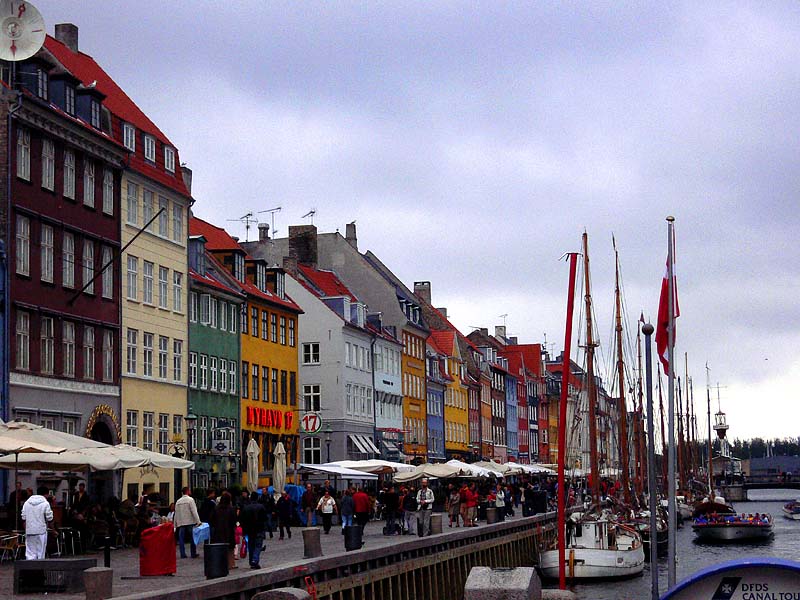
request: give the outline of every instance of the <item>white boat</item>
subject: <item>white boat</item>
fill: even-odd
[[[574,580],[581,579],[604,579],[632,577],[641,574],[644,568],[645,558],[641,536],[631,528],[607,519],[604,515],[597,519],[572,519],[567,529],[566,560],[566,578]],[[541,572],[544,578],[559,579],[559,550],[549,550],[541,553],[539,563]]]
[[[784,505],[782,508],[785,517],[794,520],[800,520],[800,498]]]
[[[681,520],[689,520],[692,516],[692,509],[690,505],[686,502],[685,496],[678,495],[676,498],[676,503],[678,514]]]

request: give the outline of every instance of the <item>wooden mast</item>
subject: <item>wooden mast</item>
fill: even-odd
[[[713,455],[711,419],[710,381],[710,371],[706,363],[707,379],[707,396],[708,418],[708,464],[707,471],[709,494],[709,500],[713,501],[714,497],[713,480]]]
[[[592,502],[597,505],[599,501],[599,485],[600,475],[598,465],[597,438],[597,417],[596,413],[597,395],[594,371],[594,353],[595,343],[593,337],[592,307],[589,268],[588,236],[585,231],[582,236],[583,240],[585,305],[586,317],[586,353],[587,375],[587,391],[589,418],[590,465],[591,473],[591,488]]]
[[[565,467],[566,451],[567,405],[570,368],[570,357],[572,341],[572,328],[577,260],[577,253],[569,253],[569,288],[568,292],[564,347],[562,359],[562,377],[560,395],[558,435],[558,489],[557,493],[558,503],[557,517],[558,521],[559,580],[559,586],[562,590],[566,589],[566,569],[565,552],[566,540]]]
[[[637,462],[639,466],[637,481],[637,500],[639,495],[643,495],[646,488],[647,463],[646,444],[646,435],[644,424],[642,373],[641,327],[643,322],[643,317],[639,322],[637,328],[637,345],[638,367],[637,389],[638,395],[638,408],[636,414],[636,438],[638,442],[636,446],[637,454]]]
[[[658,390],[659,400],[660,422],[660,428],[662,443],[662,474],[664,485],[663,491],[666,496],[668,494],[667,477],[667,458],[666,453],[667,447],[667,443],[665,435],[663,396],[662,394],[660,365],[658,365]]]
[[[677,406],[678,428],[678,439],[676,444],[678,463],[679,490],[683,490],[685,486],[684,483],[684,458],[683,454],[684,446],[683,412],[682,394],[681,392],[680,377],[677,377]]]
[[[620,429],[619,436],[620,440],[621,482],[623,489],[625,503],[630,505],[629,468],[627,422],[627,410],[625,398],[625,384],[623,354],[622,331],[621,300],[619,282],[619,263],[618,254],[615,247],[615,262],[616,266],[615,281],[616,315],[617,361],[617,371],[619,383],[619,399],[618,403],[620,415]]]

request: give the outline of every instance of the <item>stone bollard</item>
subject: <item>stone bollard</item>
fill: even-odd
[[[541,584],[535,569],[530,567],[506,568],[472,567],[465,585],[464,600],[542,600]]]
[[[113,569],[104,567],[94,567],[84,570],[83,576],[86,600],[104,600],[112,597],[113,593]]]
[[[304,558],[314,558],[323,556],[321,545],[320,529],[316,527],[309,528],[305,528],[302,530],[304,546]]]
[[[441,534],[443,530],[443,517],[442,513],[435,513],[431,515],[430,526],[430,530],[431,534]]]
[[[304,590],[296,588],[276,588],[276,589],[260,592],[254,595],[250,600],[310,600],[311,596]]]
[[[487,524],[492,524],[498,522],[498,515],[497,513],[498,509],[494,507],[490,507],[492,508],[487,508],[486,512],[487,520]]]
[[[559,590],[547,589],[542,591],[541,596],[542,600],[577,600],[577,594],[569,590]]]

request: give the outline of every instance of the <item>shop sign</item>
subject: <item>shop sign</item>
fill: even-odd
[[[315,411],[310,411],[305,413],[304,413],[300,420],[300,426],[303,433],[310,434],[315,434],[322,430],[322,419],[319,413]]]
[[[291,430],[293,425],[293,419],[294,415],[291,410],[285,411],[248,406],[247,411],[246,422],[248,426],[255,426],[278,429]]]

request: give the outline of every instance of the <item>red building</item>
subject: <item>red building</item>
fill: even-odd
[[[17,81],[2,90],[2,130],[10,151],[1,172],[11,175],[3,189],[10,192],[3,210],[4,237],[8,249],[9,315],[9,417],[113,444],[120,443],[120,269],[117,261],[120,251],[120,177],[128,151],[111,137],[110,114],[104,104],[105,96],[93,87],[85,86],[44,47],[32,58],[16,64]],[[42,482],[56,488],[60,478],[40,474],[37,480],[25,482],[33,487]]]

